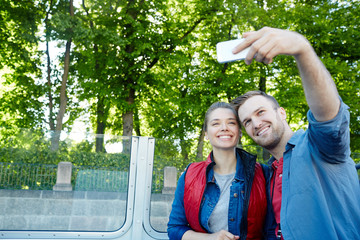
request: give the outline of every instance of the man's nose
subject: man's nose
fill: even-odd
[[[261,127],[262,123],[261,119],[257,118],[253,118],[252,121],[254,128],[256,129],[260,127]]]

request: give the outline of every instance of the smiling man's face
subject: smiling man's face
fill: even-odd
[[[277,107],[269,100],[262,96],[253,96],[247,100],[242,104],[238,110],[238,112],[241,124],[243,125],[248,135],[258,144],[266,149],[271,150],[277,147],[279,143],[284,135],[285,130],[284,121],[286,117],[285,109]]]

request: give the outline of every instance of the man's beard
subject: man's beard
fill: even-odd
[[[273,124],[272,127],[273,131],[274,130],[271,134],[270,140],[269,138],[266,142],[266,140],[262,143],[261,144],[261,140],[257,143],[261,146],[269,151],[270,151],[276,148],[279,144],[280,143],[285,131],[285,128],[280,119],[278,122],[279,123],[280,123],[277,128],[273,128]]]
[[[266,142],[262,144],[260,142],[259,145],[261,146],[269,151],[270,151],[276,148],[280,142],[281,140],[281,136],[283,135],[279,136],[277,132],[275,135],[276,136],[272,136],[272,140],[270,142]]]

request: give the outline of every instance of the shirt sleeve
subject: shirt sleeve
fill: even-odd
[[[184,206],[184,196],[185,174],[186,172],[181,175],[181,176],[178,181],[177,187],[175,193],[175,197],[172,205],[172,209],[169,218],[169,220],[167,228],[168,235],[170,240],[181,240],[182,237],[185,232],[192,229],[188,226],[188,222],[186,218]]]
[[[330,163],[341,163],[346,161],[346,159],[349,159],[350,153],[350,132],[349,127],[350,119],[349,108],[346,104],[341,101],[341,103],[338,114],[332,119],[328,121],[320,122],[316,120],[311,111],[308,112],[309,130],[308,128],[309,140],[311,141],[311,145],[317,148],[322,155],[324,159]]]

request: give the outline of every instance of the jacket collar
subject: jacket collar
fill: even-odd
[[[244,180],[244,174],[247,176],[253,172],[254,172],[255,168],[256,156],[249,153],[242,149],[238,148],[236,148],[237,163],[236,168],[235,179],[238,180]],[[215,164],[213,156],[213,152],[212,150],[206,161],[206,162],[210,163],[209,164],[206,171],[207,173],[207,182],[214,182],[214,174],[213,167],[216,163]]]

